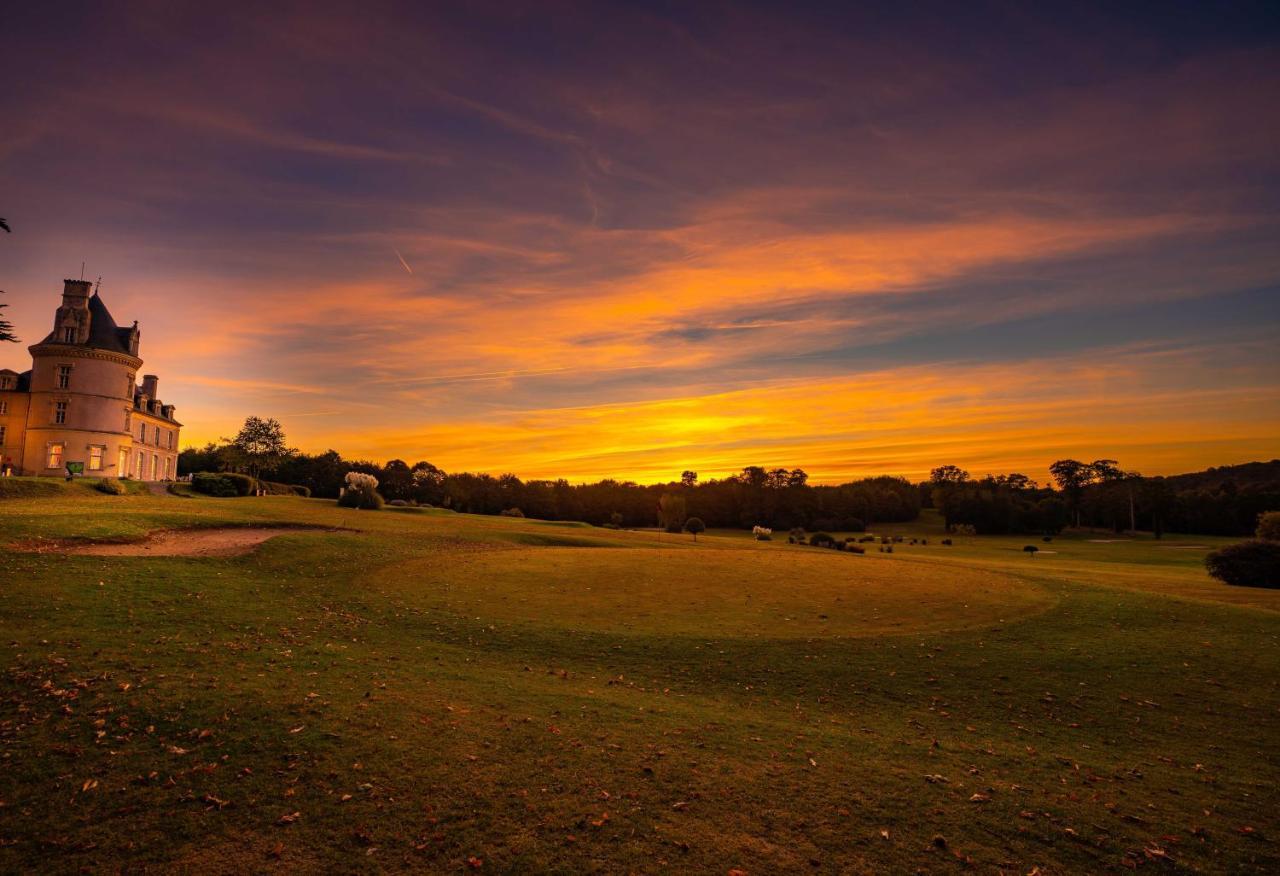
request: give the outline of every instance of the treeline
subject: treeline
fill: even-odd
[[[445,472],[428,462],[346,460],[335,450],[313,455],[288,448],[279,422],[250,416],[236,437],[181,452],[178,473],[239,471],[264,480],[303,487],[314,497],[337,498],[350,471],[373,475],[382,497],[483,515],[516,511],[530,517],[632,527],[657,526],[677,528],[694,516],[710,527],[792,529],[840,532],[858,531],[876,524],[916,520],[922,507],[937,508],[950,532],[962,528],[981,534],[1055,534],[1070,525],[1109,529],[1232,535],[1252,533],[1260,513],[1280,509],[1280,459],[1169,477],[1148,477],[1120,468],[1115,460],[1058,460],[1049,466],[1052,484],[1041,485],[1021,473],[974,478],[956,465],[934,468],[928,481],[915,485],[900,477],[880,476],[835,486],[811,485],[803,469],[748,467],[735,476],[701,482],[695,472],[685,471],[678,481],[649,485],[613,480],[574,485],[565,480],[522,480],[516,476]]]
[[[282,440],[273,452],[262,452],[263,436],[271,431],[255,423],[250,431],[255,439],[238,443],[236,439],[182,451],[179,460],[179,475],[208,471],[245,470],[277,482],[306,487],[314,497],[337,498],[349,471],[370,474],[378,480],[378,492],[388,501],[401,500],[477,514],[498,514],[515,509],[530,517],[632,527],[682,524],[686,518],[699,517],[708,527],[765,527],[787,529],[798,526],[813,530],[851,531],[875,523],[916,520],[920,509],[920,491],[904,478],[876,477],[837,486],[812,486],[803,470],[745,468],[738,476],[702,482],[694,472],[685,472],[679,481],[649,485],[611,479],[589,484],[571,484],[566,480],[523,480],[511,474],[449,473],[424,460],[410,464],[398,459],[381,464],[365,460],[347,460],[334,450],[313,455],[285,449]],[[664,496],[667,511],[660,514]]]
[[[1251,534],[1261,513],[1280,508],[1280,460],[1212,469],[1206,472],[1168,477],[1146,477],[1120,468],[1114,460],[1098,460],[1088,463],[1068,459],[1054,462],[1049,468],[1055,485],[1042,487],[1022,474],[988,477],[975,480],[957,466],[943,466],[933,470],[930,481],[920,485],[923,504],[939,509],[949,529],[970,525],[978,534],[1054,534],[1068,525],[1122,531],[1169,532],[1241,536]]]

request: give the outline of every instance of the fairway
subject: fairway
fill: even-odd
[[[0,705],[0,872],[311,872],[328,871],[838,873],[931,872],[1276,872],[1280,860],[1280,592],[1226,588],[1203,574],[1202,554],[1221,539],[1093,541],[1107,536],[1062,536],[1033,559],[1015,538],[960,538],[943,548],[930,518],[885,530],[931,540],[862,556],[720,533],[691,538],[424,510],[347,511],[330,501],[280,497],[227,499],[102,495],[79,483],[0,502],[0,634],[6,650]],[[287,527],[241,556],[114,556],[66,552],[76,539],[137,540],[154,531],[228,526]]]
[[[545,548],[479,553],[443,565],[431,558],[396,564],[380,571],[378,585],[392,587],[397,582],[418,594],[433,609],[478,619],[577,630],[690,637],[709,636],[792,638],[863,636],[958,629],[996,624],[1047,608],[1054,601],[1045,589],[1002,573],[894,559],[878,555],[856,556],[823,550],[760,548],[754,551],[713,542],[672,549],[660,546],[606,550]]]

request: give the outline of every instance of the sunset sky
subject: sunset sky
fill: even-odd
[[[799,4],[407,3],[190,5],[155,3],[10,7],[0,25],[0,211],[14,231],[0,237],[0,289],[24,344],[0,348],[0,367],[29,368],[26,346],[48,333],[64,277],[102,278],[102,295],[119,323],[140,320],[145,364],[184,424],[184,445],[232,434],[246,415],[276,416],[298,448],[532,477],[671,479],[687,468],[713,478],[753,465],[804,467],[818,483],[886,473],[919,478],[943,462],[981,473],[1020,470],[1042,481],[1052,459],[1109,457],[1149,475],[1280,456],[1280,19],[1274,4],[979,4],[875,4],[880,10],[833,12]]]

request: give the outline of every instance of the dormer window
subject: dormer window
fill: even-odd
[[[57,371],[57,389],[69,389],[72,366],[68,365],[59,365]]]
[[[75,343],[77,336],[77,329],[72,326],[64,327],[63,337],[65,343]]]

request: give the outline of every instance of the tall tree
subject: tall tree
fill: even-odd
[[[1080,501],[1084,489],[1095,475],[1094,466],[1072,459],[1057,460],[1049,466],[1049,471],[1061,491],[1066,495],[1068,507],[1076,526],[1080,526]]]
[[[684,527],[687,517],[687,507],[685,497],[677,493],[666,492],[661,495],[658,505],[658,520],[661,527],[669,532],[680,532]]]
[[[280,423],[273,418],[261,418],[251,415],[245,421],[239,433],[229,442],[239,462],[255,477],[274,471],[290,452],[286,444],[284,431]]]

